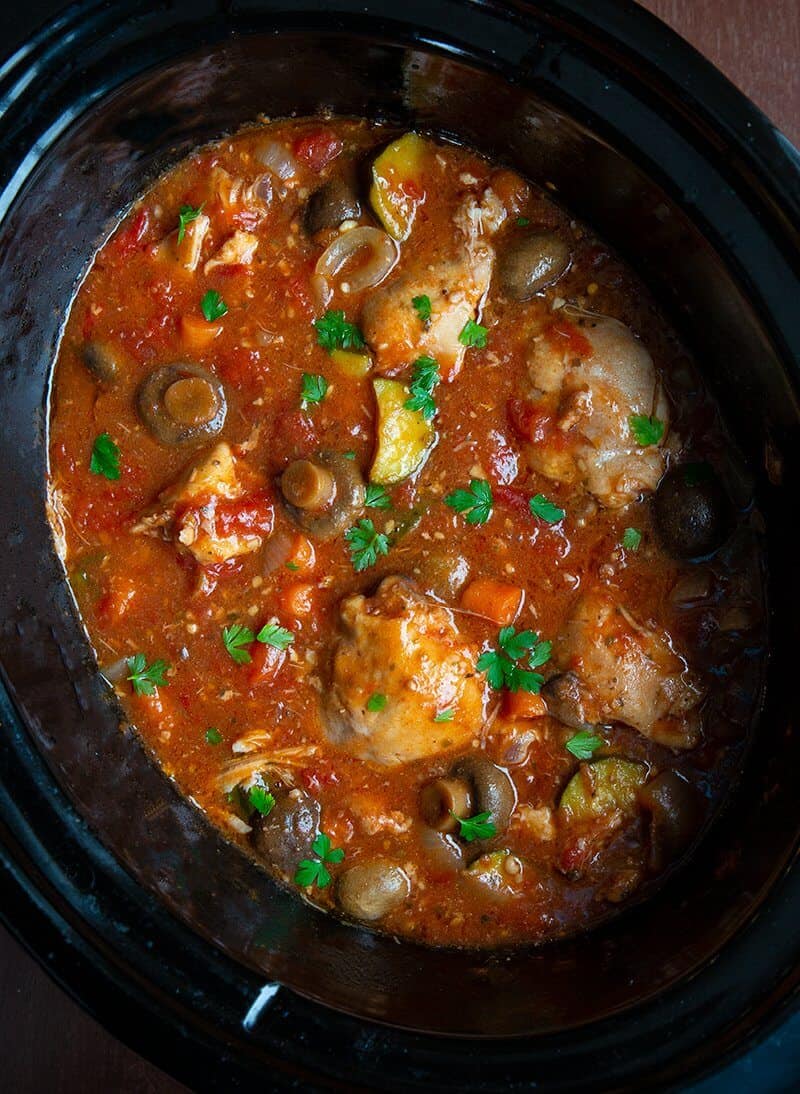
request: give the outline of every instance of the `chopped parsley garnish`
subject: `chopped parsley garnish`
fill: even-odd
[[[435,715],[433,721],[436,723],[441,723],[453,721],[455,714],[455,712],[453,708],[440,711]]]
[[[492,838],[497,834],[496,827],[490,820],[491,812],[484,812],[469,818],[460,818],[453,814],[459,825],[459,835],[468,843],[472,841]]]
[[[310,404],[318,404],[323,400],[328,390],[329,385],[327,380],[322,375],[314,374],[304,373],[302,378],[301,405],[304,410]]]
[[[604,740],[594,735],[589,730],[580,730],[575,734],[565,744],[566,749],[579,760],[583,761],[591,759],[595,751],[604,746]]]
[[[485,672],[490,686],[498,690],[504,687],[513,692],[522,691],[538,694],[545,678],[535,670],[550,661],[552,645],[550,641],[541,640],[536,633],[528,630],[517,633],[513,626],[506,626],[499,631],[497,648],[483,652],[476,665],[478,671]]]
[[[152,696],[155,692],[157,687],[167,686],[168,682],[165,678],[165,674],[169,667],[168,663],[163,660],[157,660],[148,666],[144,653],[138,653],[127,659],[127,666],[130,671],[127,680],[131,682],[134,692],[138,695]]]
[[[524,227],[530,225],[530,219],[525,216],[518,216],[516,219],[516,225],[519,227]]]
[[[325,832],[319,832],[312,844],[312,849],[317,859],[304,859],[298,865],[294,879],[296,884],[302,887],[317,885],[320,889],[325,887],[331,882],[331,876],[324,863],[337,864],[345,858],[345,851],[341,848],[332,848],[330,838]]]
[[[566,512],[557,506],[552,502],[543,494],[538,494],[530,499],[529,506],[531,513],[536,517],[546,523],[553,524],[560,522],[565,518]]]
[[[258,785],[251,787],[248,793],[248,802],[251,807],[263,816],[267,816],[272,810],[275,804],[275,798],[267,789]]]
[[[474,320],[470,318],[467,322],[459,335],[459,342],[467,348],[485,348],[487,344],[487,328],[479,324]]]
[[[185,235],[187,225],[196,219],[202,211],[203,204],[196,208],[188,204],[181,206],[179,211],[177,241],[179,245],[182,242]]]
[[[215,290],[208,290],[201,299],[200,306],[204,317],[208,322],[212,322],[224,316],[228,310],[227,306],[222,299],[219,292]]]
[[[313,321],[313,325],[316,331],[318,344],[330,353],[337,349],[351,350],[364,348],[365,343],[358,326],[347,321],[343,310],[327,310],[322,317]]]
[[[637,443],[641,446],[645,447],[658,444],[663,436],[665,427],[664,422],[654,415],[649,416],[633,414],[629,416],[628,421],[630,428]]]
[[[387,699],[386,695],[378,693],[373,693],[369,698],[366,704],[367,711],[372,712],[380,712],[387,706]]]
[[[300,570],[300,565],[292,561],[285,564],[287,570],[292,572],[296,572]]]
[[[432,310],[431,301],[429,295],[420,295],[412,298],[412,304],[421,322],[426,326],[430,321]]]
[[[493,503],[493,497],[490,482],[480,479],[471,479],[469,490],[458,489],[444,498],[445,503],[457,512],[463,514],[467,523],[473,525],[485,523],[491,514]]]
[[[279,650],[286,650],[294,641],[295,637],[292,632],[274,622],[270,622],[262,627],[255,637],[257,641]]]
[[[234,661],[240,664],[247,664],[252,660],[249,651],[245,648],[253,643],[255,639],[254,633],[246,626],[239,624],[233,624],[224,628],[222,632],[222,641],[227,651]]]
[[[91,473],[103,476],[110,480],[115,481],[120,478],[120,450],[108,433],[102,433],[96,437],[93,445],[89,467]]]
[[[391,508],[391,501],[385,489],[381,484],[369,483],[366,488],[365,506],[380,509],[387,509]]]
[[[362,519],[345,533],[345,538],[349,546],[353,566],[356,572],[360,572],[374,565],[377,561],[379,555],[386,555],[388,551],[388,540],[385,534],[377,532],[371,519]]]
[[[624,530],[622,541],[622,545],[625,549],[633,552],[638,550],[642,539],[642,533],[633,527],[629,527]]]
[[[439,368],[438,364],[433,358],[424,356],[417,359],[414,363],[412,371],[412,378],[409,388],[411,397],[404,404],[406,408],[421,412],[426,420],[430,420],[436,415],[436,406],[433,396],[433,390],[440,381]]]
[[[206,730],[205,737],[206,742],[211,745],[217,745],[221,743],[224,738],[218,729],[214,727],[210,727]]]
[[[356,452],[350,450],[343,453],[344,458],[354,461],[356,457]]]

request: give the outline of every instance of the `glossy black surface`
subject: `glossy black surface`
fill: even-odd
[[[9,696],[0,698],[4,732],[0,751],[3,914],[64,983],[119,1034],[197,1086],[247,1086],[247,1075],[268,1066],[274,1082],[393,1089],[454,1083],[461,1089],[498,1090],[531,1083],[562,1090],[668,1080],[717,1062],[776,1017],[798,988],[800,877],[791,869],[800,825],[798,747],[791,733],[798,580],[786,524],[796,502],[800,177],[796,156],[731,86],[644,13],[619,3],[527,5],[412,3],[344,4],[297,5],[287,14],[274,4],[122,4],[75,7],[0,73],[2,164],[0,283],[5,338],[0,376],[0,456],[11,486],[0,494],[0,658]],[[66,300],[115,215],[152,177],[197,144],[259,114],[313,113],[325,108],[418,123],[456,135],[556,186],[564,200],[618,246],[667,304],[695,348],[750,460],[769,530],[773,647],[767,703],[740,789],[693,859],[657,896],[589,936],[511,957],[426,951],[346,927],[298,903],[219,838],[147,759],[130,730],[120,733],[60,576],[43,509],[45,387]],[[347,1012],[413,1029],[501,1037],[472,1044],[358,1022],[282,989],[246,1030],[241,1021],[267,979]],[[763,473],[766,444],[772,481]]]

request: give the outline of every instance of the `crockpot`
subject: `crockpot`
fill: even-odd
[[[0,297],[3,317],[0,432],[0,720],[0,913],[57,980],[114,1033],[195,1088],[415,1089],[624,1090],[682,1082],[739,1052],[788,1012],[800,982],[800,869],[795,861],[800,829],[800,754],[792,679],[800,611],[800,568],[795,564],[800,362],[800,163],[794,150],[746,100],[690,48],[634,4],[617,0],[518,2],[320,0],[281,6],[268,0],[139,2],[73,4],[0,68]],[[209,825],[150,759],[107,695],[54,550],[44,505],[49,372],[69,301],[93,253],[120,214],[150,181],[195,146],[261,116],[325,111],[370,116],[464,140],[544,184],[619,250],[644,278],[692,346],[755,475],[769,562],[771,652],[763,704],[737,784],[695,855],[651,897],[586,934],[537,948],[495,953],[428,949],[341,924],[285,892]]]

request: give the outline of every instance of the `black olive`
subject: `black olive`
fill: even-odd
[[[643,787],[639,794],[639,803],[649,817],[650,867],[655,872],[659,872],[676,859],[688,848],[701,826],[705,812],[705,801],[701,793],[680,774],[671,769],[658,774]]]
[[[527,300],[562,276],[569,267],[571,260],[570,247],[558,236],[551,233],[535,233],[515,238],[500,256],[498,263],[498,275],[502,289],[515,300]]]
[[[400,867],[383,858],[358,864],[345,871],[338,879],[336,890],[337,899],[342,911],[353,918],[369,922],[381,919],[406,899],[411,891],[408,877]]]
[[[709,465],[702,463],[675,467],[662,478],[654,497],[654,516],[656,532],[662,544],[669,554],[678,559],[697,559],[709,556],[721,546],[731,531],[733,522],[730,502],[718,477]]]
[[[312,856],[312,844],[319,831],[321,818],[321,809],[318,801],[300,789],[288,790],[273,790],[275,805],[267,815],[258,814],[254,820],[251,838],[257,852],[267,863],[293,876],[298,864],[301,860]]]
[[[307,232],[312,235],[325,228],[338,228],[345,220],[357,220],[361,214],[361,208],[358,198],[348,182],[335,176],[314,192],[308,200],[305,212],[305,227]]]
[[[137,395],[137,409],[144,423],[156,439],[166,444],[175,446],[217,435],[223,427],[227,411],[227,403],[223,386],[215,376],[200,365],[180,362],[155,369],[140,385]]]

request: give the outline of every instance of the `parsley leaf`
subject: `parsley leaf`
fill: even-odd
[[[227,651],[234,661],[240,664],[248,664],[251,660],[250,652],[245,647],[250,645],[255,640],[255,636],[249,628],[240,624],[234,624],[223,629],[222,640]]]
[[[108,433],[102,433],[95,438],[92,450],[89,467],[91,473],[103,476],[112,481],[120,479],[120,450]]]
[[[302,378],[301,405],[304,410],[310,404],[316,404],[321,402],[325,396],[329,386],[328,382],[322,375],[314,374],[304,373]]]
[[[575,734],[565,744],[566,749],[579,760],[583,761],[591,759],[595,751],[605,745],[604,739],[594,736],[589,730],[581,730]]]
[[[187,225],[196,219],[201,213],[203,208],[203,204],[196,208],[188,204],[181,205],[179,212],[177,241],[179,245],[182,242],[185,235]]]
[[[384,487],[380,484],[368,483],[366,489],[365,506],[381,509],[387,509],[391,508],[391,501]]]
[[[558,507],[543,494],[538,494],[530,499],[529,504],[530,510],[532,514],[544,522],[550,524],[554,524],[563,520],[566,514],[564,510]]]
[[[318,344],[330,353],[337,349],[359,349],[365,346],[363,337],[358,327],[345,319],[344,310],[327,310],[321,318],[314,320],[312,324],[316,330]]]
[[[373,693],[369,698],[366,704],[367,711],[372,712],[380,712],[387,706],[387,699],[386,695],[378,693]]]
[[[481,654],[476,665],[478,671],[485,672],[490,686],[498,691],[504,687],[513,692],[522,691],[538,694],[545,678],[534,670],[546,664],[551,658],[552,642],[540,639],[536,633],[528,630],[517,633],[513,626],[506,626],[499,631],[497,647]]]
[[[374,565],[377,561],[379,555],[386,555],[388,551],[388,540],[385,534],[377,532],[371,519],[362,519],[345,533],[345,539],[348,543],[353,566],[356,572],[360,572]]]
[[[622,541],[622,545],[625,549],[633,552],[638,550],[642,539],[642,533],[633,527],[629,527],[624,530]]]
[[[409,388],[411,396],[404,404],[406,408],[421,412],[426,420],[430,420],[436,415],[436,405],[432,394],[434,387],[440,383],[439,365],[433,358],[424,356],[417,359],[414,363],[412,371],[412,378]]]
[[[460,818],[453,814],[459,825],[459,835],[468,843],[477,840],[493,838],[497,834],[496,827],[490,820],[491,812],[484,812],[469,818]]]
[[[277,623],[271,622],[263,626],[256,636],[257,641],[279,650],[286,650],[294,641],[295,636],[291,631],[278,625]]]
[[[470,318],[467,322],[459,335],[459,342],[467,348],[485,348],[487,344],[487,328],[479,324],[474,320]]]
[[[127,659],[127,666],[130,671],[127,680],[131,682],[134,692],[138,695],[152,696],[155,692],[157,687],[167,686],[168,682],[165,678],[165,674],[170,666],[163,660],[157,660],[148,666],[144,653],[138,653]]]
[[[420,295],[412,298],[412,304],[421,322],[426,326],[430,322],[432,311],[432,305],[429,295]]]
[[[206,742],[211,745],[217,745],[221,743],[223,739],[222,735],[218,729],[214,727],[210,727],[206,730],[205,737]]]
[[[248,802],[251,807],[263,816],[267,816],[273,810],[275,803],[275,798],[267,789],[259,785],[255,785],[250,788],[248,795]]]
[[[208,322],[212,322],[224,316],[228,311],[227,305],[225,304],[220,295],[216,290],[208,290],[201,299],[200,306],[204,317]]]
[[[324,863],[339,863],[345,858],[345,851],[340,848],[332,848],[330,838],[325,832],[319,832],[312,844],[312,850],[317,857],[317,860],[305,859],[300,862],[295,873],[295,883],[304,888],[314,884],[321,888],[327,887],[331,880],[331,876]]]
[[[448,495],[444,499],[445,503],[457,512],[465,515],[465,520],[472,525],[485,523],[491,514],[493,503],[493,497],[490,482],[480,479],[471,479],[469,490],[459,489]]]
[[[296,572],[300,570],[300,566],[296,563],[292,561],[285,563],[286,569],[292,572]]]
[[[664,433],[664,422],[654,415],[649,416],[633,414],[628,417],[629,426],[637,443],[644,447],[658,444]]]
[[[454,709],[446,709],[438,712],[434,717],[433,721],[436,723],[450,722],[454,719],[455,713]]]
[[[530,219],[525,216],[518,216],[516,219],[516,225],[520,227],[524,227],[530,225]]]

